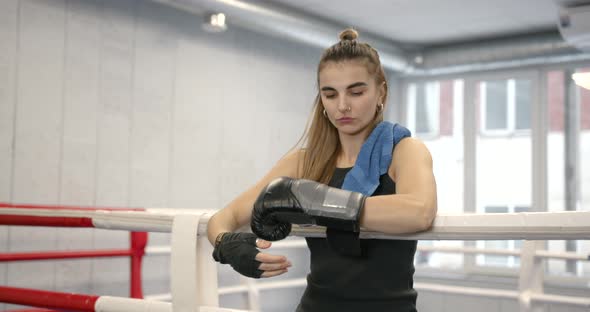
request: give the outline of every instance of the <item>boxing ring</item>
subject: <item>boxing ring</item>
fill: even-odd
[[[201,311],[206,312],[245,311],[219,308],[219,295],[234,293],[248,293],[250,310],[259,310],[259,290],[305,286],[305,278],[276,281],[242,279],[243,285],[219,288],[217,280],[217,264],[211,259],[212,247],[207,240],[206,229],[207,223],[214,211],[208,210],[181,210],[152,208],[140,209],[130,209],[0,204],[0,225],[23,226],[82,227],[130,231],[131,245],[129,249],[119,250],[78,251],[36,253],[0,254],[0,261],[9,261],[121,256],[131,257],[131,298],[53,292],[40,290],[0,286],[0,302],[32,306],[42,309],[18,311],[52,311],[47,309],[75,311],[130,312],[150,311],[157,312]],[[438,215],[433,226],[429,231],[409,235],[390,235],[374,232],[361,232],[361,238],[420,240],[498,240],[521,239],[525,240],[520,251],[445,247],[419,246],[419,251],[430,251],[471,254],[491,254],[520,256],[520,266],[518,290],[502,290],[423,283],[414,283],[415,289],[446,294],[458,294],[492,298],[501,298],[518,300],[521,311],[541,311],[539,304],[548,303],[559,303],[590,308],[590,298],[547,294],[543,290],[544,273],[543,264],[544,259],[590,260],[590,255],[570,253],[556,253],[543,250],[543,240],[590,240],[590,212],[554,212],[550,213],[514,213]],[[144,255],[170,253],[170,284],[171,294],[154,295],[144,298],[141,289],[141,260]],[[147,232],[171,232],[171,247],[146,247]],[[325,237],[325,229],[321,227],[294,226],[291,236],[304,237]],[[273,247],[290,248],[301,248],[306,246],[304,241],[300,239],[273,243]]]

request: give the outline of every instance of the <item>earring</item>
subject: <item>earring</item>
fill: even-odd
[[[379,103],[381,104],[378,104],[379,109],[378,112],[382,112],[384,108],[384,104],[383,103]]]
[[[324,108],[323,113],[324,117],[327,118],[328,117],[327,114],[326,110]]]

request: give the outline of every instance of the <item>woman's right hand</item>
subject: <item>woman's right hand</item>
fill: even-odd
[[[274,255],[260,252],[257,248],[266,249],[272,246],[270,242],[258,238],[253,233],[232,233],[228,232],[223,234],[219,242],[215,247],[213,253],[213,258],[217,261],[223,264],[230,264],[235,271],[245,276],[255,278],[277,276],[287,272],[291,264],[284,256]]]

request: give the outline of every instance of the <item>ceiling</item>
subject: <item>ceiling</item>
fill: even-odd
[[[266,0],[269,2],[310,15],[331,21],[344,27],[351,26],[359,30],[361,37],[364,31],[404,45],[430,46],[475,40],[485,38],[499,37],[551,31],[556,31],[559,8],[559,3],[569,1],[565,0],[367,0],[363,1],[351,0]]]
[[[369,43],[378,50],[384,68],[407,75],[438,75],[461,72],[527,66],[577,62],[590,60],[590,53],[583,53],[570,42],[563,39],[558,30],[558,22],[562,6],[570,7],[580,4],[590,4],[589,0],[360,0],[151,0],[156,2],[199,15],[218,12],[226,14],[229,27],[236,26],[322,48],[332,45],[339,31],[347,27],[353,27],[360,32],[360,40]]]

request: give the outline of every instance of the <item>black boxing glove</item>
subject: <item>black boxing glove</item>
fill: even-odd
[[[232,233],[228,232],[219,235],[222,235],[219,240],[215,242],[214,250],[212,255],[215,261],[225,264],[230,264],[233,269],[244,276],[255,278],[260,278],[263,272],[263,271],[259,269],[261,262],[254,260],[259,251],[256,247],[256,235],[249,233]]]
[[[314,224],[345,231],[360,232],[359,222],[361,210],[367,197],[360,193],[334,188],[314,181],[302,179],[294,179],[286,177],[280,177],[270,182],[261,192],[254,204],[251,222],[251,229],[257,236],[266,240],[273,241],[285,238],[291,232],[291,224]]]

